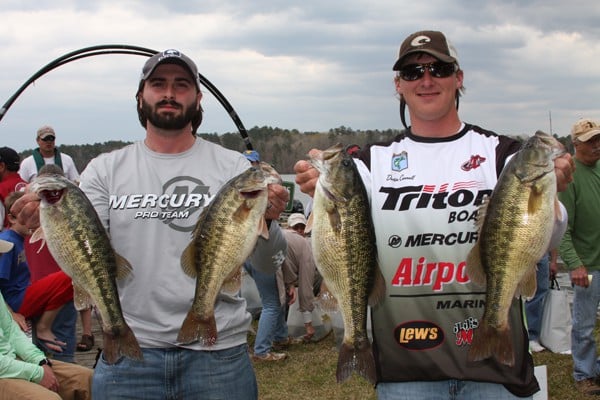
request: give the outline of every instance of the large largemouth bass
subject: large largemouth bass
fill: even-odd
[[[329,290],[337,300],[344,324],[344,337],[339,353],[336,377],[338,382],[344,382],[355,371],[373,384],[377,383],[374,358],[367,334],[367,307],[380,301],[385,293],[385,284],[377,263],[377,254],[375,237],[367,194],[356,166],[351,157],[345,153],[339,144],[311,157],[310,162],[320,173],[315,192],[313,208],[308,224],[308,229],[312,232],[311,237],[313,252],[316,264]]]
[[[115,252],[111,245],[108,235],[92,205],[83,192],[74,184],[63,176],[53,174],[36,176],[30,186],[30,190],[38,194],[41,200],[40,209],[40,228],[32,235],[31,242],[43,239],[60,268],[71,277],[74,287],[74,300],[77,308],[81,309],[92,301],[96,306],[101,316],[104,339],[104,358],[110,364],[115,363],[122,354],[133,359],[143,359],[142,353],[136,338],[124,319],[117,290],[116,279],[125,278],[131,271],[131,265]]]
[[[250,256],[260,235],[268,239],[268,230],[264,216],[268,203],[267,184],[282,182],[280,176],[272,167],[265,163],[261,163],[259,168],[252,167],[227,182],[202,212],[194,230],[192,240],[182,254],[181,263],[184,272],[190,276],[196,278],[196,289],[193,303],[182,325],[177,340],[182,343],[200,342],[209,347],[217,342],[217,329],[214,314],[214,307],[217,296],[221,290],[227,293],[238,293],[241,283],[241,267],[246,259]]]
[[[473,362],[493,357],[505,365],[514,366],[515,359],[508,314],[513,299],[520,296],[532,297],[536,290],[536,264],[548,250],[555,221],[559,211],[556,195],[556,176],[554,170],[554,159],[565,153],[564,146],[554,138],[539,131],[522,145],[521,149],[511,158],[503,170],[490,198],[486,200],[479,211],[478,222],[480,230],[477,242],[467,257],[467,272],[473,282],[486,287],[486,304],[482,322],[474,334],[467,358]]]

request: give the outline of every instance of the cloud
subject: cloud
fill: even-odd
[[[5,55],[0,59],[0,102],[7,100],[28,78],[48,62],[71,51],[99,44],[128,44],[159,50],[176,47],[194,59],[200,70],[229,100],[247,128],[265,125],[304,131],[325,131],[342,125],[356,129],[384,129],[401,127],[392,80],[392,68],[401,40],[413,31],[432,28],[444,31],[458,49],[467,91],[460,104],[462,119],[502,133],[522,134],[550,128],[560,135],[566,135],[574,121],[582,116],[600,117],[599,97],[600,71],[595,65],[600,53],[600,6],[594,1],[489,1],[477,3],[462,0],[450,3],[438,0],[425,3],[387,0],[371,2],[365,0],[284,2],[270,0],[246,1],[236,0],[169,2],[157,1],[111,1],[77,2],[61,0],[36,2],[4,1],[0,17],[0,41]],[[145,135],[136,118],[134,97],[144,57],[105,55],[74,61],[43,76],[19,97],[0,122],[0,131],[4,144],[21,150],[33,147],[35,130],[43,124],[53,125],[58,133],[58,145],[140,139]],[[232,132],[237,128],[216,100],[205,90],[203,132]]]

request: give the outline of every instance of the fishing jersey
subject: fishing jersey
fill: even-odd
[[[458,134],[447,138],[426,138],[414,136],[408,129],[390,143],[374,144],[363,150],[360,156],[365,165],[358,169],[370,170],[363,178],[371,199],[372,216],[376,234],[379,264],[386,281],[386,295],[383,302],[372,309],[374,348],[379,382],[430,381],[453,379],[502,383],[515,395],[525,396],[534,394],[539,388],[533,372],[533,362],[528,350],[528,341],[520,300],[514,300],[510,310],[510,321],[515,352],[515,367],[508,367],[489,359],[478,362],[467,362],[467,355],[473,336],[477,335],[485,305],[485,289],[472,283],[466,272],[466,256],[477,241],[478,231],[475,222],[478,208],[486,196],[491,194],[508,156],[518,150],[520,145],[517,141],[466,123]]]
[[[81,176],[81,188],[88,197],[108,230],[114,249],[131,263],[133,276],[117,282],[124,316],[142,347],[164,348],[177,346],[194,349],[219,350],[245,343],[251,318],[243,298],[220,293],[215,305],[215,316],[219,340],[211,347],[202,347],[199,342],[181,346],[176,339],[184,319],[193,302],[196,280],[183,272],[180,259],[183,251],[192,239],[192,232],[201,212],[227,181],[249,168],[250,164],[242,154],[196,137],[196,143],[187,151],[177,154],[159,154],[148,149],[142,141],[93,159]],[[272,243],[277,243],[276,236],[282,237],[277,223],[272,223],[269,231],[270,241],[259,239],[256,252],[261,244],[266,246],[269,257],[262,258],[279,267],[285,255],[285,239],[281,250],[268,248]]]

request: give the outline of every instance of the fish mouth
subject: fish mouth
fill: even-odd
[[[45,199],[48,204],[54,204],[56,203],[61,199],[65,189],[58,189],[54,190],[40,190],[39,195]]]
[[[323,184],[322,188],[326,198],[333,202],[344,202],[345,200],[344,198],[336,195],[331,191],[327,189],[328,188],[324,185]]]
[[[258,189],[260,190],[242,191],[240,193],[244,198],[249,199],[253,199],[258,198],[261,193],[262,193],[264,189]]]

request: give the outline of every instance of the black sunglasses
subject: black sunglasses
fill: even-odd
[[[47,136],[43,138],[41,138],[39,139],[45,142],[51,142],[55,141],[55,136],[49,135],[51,136]]]
[[[426,70],[428,70],[431,76],[435,78],[445,78],[451,76],[457,69],[456,64],[452,63],[447,63],[439,61],[423,64],[409,64],[400,68],[398,75],[400,78],[406,81],[415,81],[422,78],[424,75]]]

